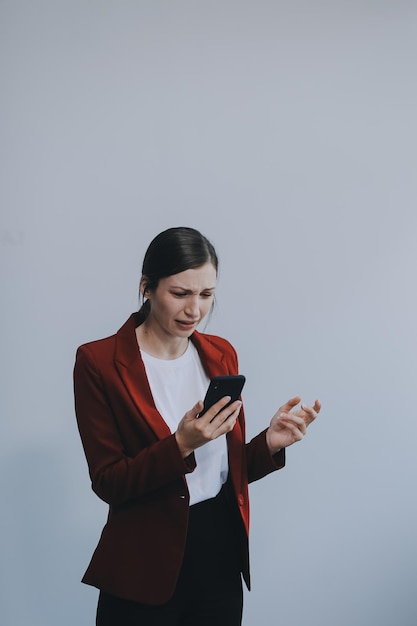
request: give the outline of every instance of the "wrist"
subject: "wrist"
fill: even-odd
[[[273,456],[282,450],[282,446],[274,446],[272,443],[270,435],[270,429],[268,428],[266,432],[266,443],[271,456]]]
[[[180,435],[177,430],[174,435],[176,440],[177,445],[181,455],[184,459],[191,455],[194,451],[193,449],[185,445],[181,438],[181,435]]]

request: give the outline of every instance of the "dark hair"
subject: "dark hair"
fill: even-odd
[[[197,230],[187,227],[174,227],[159,233],[151,242],[145,254],[142,267],[142,276],[146,282],[146,290],[156,290],[160,279],[191,269],[197,268],[211,261],[217,273],[218,269],[218,258],[214,247],[208,239]],[[149,314],[150,304],[147,299],[142,305],[139,312],[139,323],[143,323]]]

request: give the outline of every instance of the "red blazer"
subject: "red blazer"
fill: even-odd
[[[162,604],[169,600],[174,592],[182,560],[187,531],[189,496],[185,475],[194,470],[196,463],[193,453],[186,460],[181,457],[175,438],[155,407],[136,339],[137,314],[133,314],[116,334],[108,338],[86,344],[78,348],[74,372],[76,416],[94,492],[109,505],[108,519],[83,581],[118,597],[151,604]],[[285,462],[284,450],[271,458],[266,444],[265,431],[245,445],[245,423],[243,409],[234,428],[228,435],[229,479],[240,512],[244,530],[242,544],[242,573],[249,588],[249,574],[247,539],[249,527],[248,484],[283,466]],[[198,351],[203,365],[209,377],[238,372],[237,356],[232,346],[222,338],[193,332],[192,340]]]

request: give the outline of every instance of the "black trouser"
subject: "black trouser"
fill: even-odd
[[[123,600],[100,591],[96,626],[240,626],[242,618],[243,595],[240,570],[238,563],[236,540],[237,528],[232,522],[233,518],[223,490],[217,497],[191,506],[186,548],[182,567],[174,596],[168,603],[160,606],[154,606]]]

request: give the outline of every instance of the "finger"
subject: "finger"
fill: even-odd
[[[299,396],[295,396],[287,401],[284,405],[280,407],[279,411],[286,412],[288,412],[292,410],[296,405],[300,403],[301,399],[301,397]]]
[[[216,426],[221,424],[232,417],[236,412],[236,416],[238,415],[242,404],[241,400],[237,400],[230,404],[229,404],[219,411],[211,421],[211,422],[216,424]]]
[[[282,414],[279,418],[279,424],[283,427],[290,431],[295,441],[299,441],[303,438],[306,433],[307,426],[302,418],[299,418],[293,414]]]
[[[295,413],[281,413],[279,416],[279,422],[282,424],[294,426],[299,429],[302,434],[305,434],[307,429],[307,425],[304,418],[299,415]]]
[[[210,423],[222,409],[230,402],[231,398],[230,396],[225,396],[219,400],[208,409],[200,419]]]
[[[217,437],[233,430],[235,424],[238,418],[242,402],[237,401],[227,407],[212,420],[211,425],[213,428],[213,435]]]
[[[321,404],[319,400],[315,400],[313,406],[308,406],[307,404],[303,404],[302,403],[301,408],[308,413],[316,415],[318,415],[319,412],[320,414]]]
[[[309,422],[310,423],[316,418],[320,410],[321,406],[320,402],[317,399],[312,407],[302,404],[301,407],[302,411],[307,414]]]
[[[203,402],[200,400],[194,405],[190,411],[188,411],[188,414],[191,419],[195,419],[203,409]]]
[[[313,408],[315,409],[316,413],[319,413],[321,409],[321,402],[317,399],[316,398]]]

